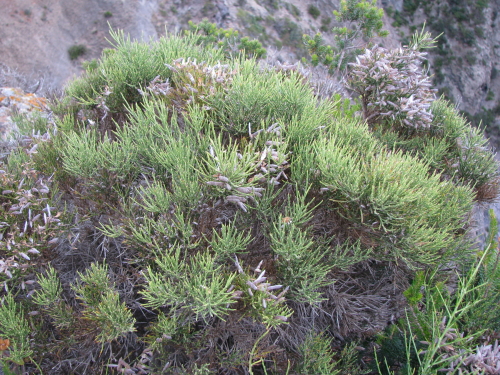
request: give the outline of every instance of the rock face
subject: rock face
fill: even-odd
[[[103,48],[108,47],[109,27],[122,29],[133,38],[143,38],[156,37],[156,32],[151,22],[152,15],[156,9],[156,0],[78,0],[58,1],[40,0],[36,1],[18,0],[1,1],[2,9],[0,13],[0,53],[3,64],[35,80],[42,79],[38,91],[46,91],[52,89],[60,89],[69,78],[81,72],[81,60],[99,57]],[[84,45],[88,51],[79,60],[71,61],[67,50],[74,45]]]
[[[22,90],[18,88],[0,87],[0,142],[8,142],[11,134],[18,128],[11,117],[15,114],[25,114],[29,116],[33,115],[35,113],[42,115],[46,115],[47,106],[46,105],[47,101],[46,98],[36,96],[35,94],[30,93],[26,93]]]
[[[381,2],[381,6],[384,8],[392,7],[395,10],[400,12],[403,11],[403,0],[382,0]]]
[[[492,0],[489,7],[483,10],[484,21],[478,26],[482,31],[482,36],[475,36],[472,45],[465,44],[457,39],[447,38],[451,49],[456,57],[443,65],[444,81],[440,86],[449,87],[452,95],[461,109],[474,114],[483,108],[491,109],[495,106],[500,93],[500,79],[495,72],[500,68],[500,17],[496,17],[500,9],[500,0]],[[495,100],[490,100],[488,96],[490,91],[494,94]]]
[[[456,41],[451,41],[453,50],[462,51],[461,55],[463,59],[468,59],[474,63],[467,66],[460,67],[458,63],[453,63],[445,68],[445,81],[451,89],[453,96],[463,103],[460,104],[461,109],[474,113],[483,106],[490,107],[495,101],[486,102],[486,98],[489,91],[493,89],[499,93],[500,83],[497,79],[492,80],[492,70],[498,68],[499,54],[500,50],[496,47],[500,42],[500,34],[496,31],[500,29],[500,19],[492,19],[493,10],[490,8],[485,9],[485,17],[487,21],[483,26],[485,38],[476,38],[476,45],[465,49]],[[475,56],[473,59],[467,56]]]
[[[318,13],[313,16],[310,9],[311,3],[295,0],[286,1],[276,0],[211,0],[207,1],[193,0],[68,0],[57,2],[46,0],[9,0],[0,13],[0,52],[2,63],[35,81],[42,78],[43,85],[38,85],[38,92],[47,92],[52,88],[59,89],[73,76],[82,71],[81,61],[99,57],[103,49],[109,47],[109,28],[121,29],[133,39],[155,38],[168,32],[176,33],[186,28],[189,20],[198,22],[205,18],[221,27],[238,29],[245,35],[261,40],[266,47],[280,49],[280,53],[272,53],[281,60],[293,63],[303,55],[302,38],[303,33],[314,34],[321,29],[327,30],[336,25],[332,10],[338,9],[340,0],[320,0],[314,3]],[[71,61],[67,50],[74,45],[86,46],[87,52],[76,60]],[[0,85],[8,85],[2,79],[0,63]],[[330,42],[328,34],[326,40]]]

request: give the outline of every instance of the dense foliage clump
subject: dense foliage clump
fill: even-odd
[[[382,18],[384,14],[383,9],[376,7],[376,0],[340,0],[340,11],[333,11],[337,21],[345,24],[345,26],[332,28],[331,31],[334,36],[334,46],[325,44],[322,34],[318,33],[312,37],[308,35],[303,35],[303,41],[311,57],[312,66],[320,64],[327,66],[330,72],[336,75],[345,70],[347,64],[353,61],[357,55],[361,54],[367,44],[365,39],[370,39],[376,36],[384,37],[388,35],[387,30],[383,30],[383,23]]]
[[[75,60],[86,53],[87,49],[84,45],[73,45],[68,49],[68,53],[69,57],[71,60]]]
[[[4,299],[0,316],[0,335],[10,341],[9,353],[2,360],[16,371],[24,365],[32,373],[146,373],[305,374],[361,373],[375,370],[357,354],[361,351],[374,363],[395,366],[391,361],[375,362],[374,348],[384,360],[394,334],[381,335],[376,344],[372,336],[403,317],[413,326],[427,322],[419,333],[424,338],[432,337],[435,321],[425,321],[424,310],[411,309],[419,303],[433,312],[454,301],[435,302],[453,265],[474,264],[475,251],[466,235],[467,217],[475,200],[496,197],[496,164],[478,132],[470,128],[448,103],[437,99],[428,110],[428,126],[403,125],[398,117],[371,117],[368,122],[362,108],[339,95],[319,100],[305,76],[298,72],[261,64],[253,58],[226,56],[220,44],[198,43],[201,34],[195,32],[182,36],[168,36],[149,44],[134,42],[115,32],[115,49],[106,51],[100,60],[88,65],[86,73],[68,86],[63,97],[53,105],[53,124],[49,120],[44,134],[32,132],[4,164],[2,202],[2,259],[9,257],[17,266],[3,265]],[[496,274],[493,258],[485,254],[465,284],[458,283],[458,305],[472,292],[483,293],[477,270],[485,266],[482,275]],[[410,363],[431,369],[442,348],[434,348],[433,357]],[[431,270],[442,270],[434,279],[418,278]],[[498,285],[490,286],[488,297],[498,299]],[[401,336],[408,332],[401,322],[392,326]],[[418,294],[426,282],[432,284],[425,295]],[[462,315],[444,322],[455,324]],[[365,339],[365,348],[356,345]]]

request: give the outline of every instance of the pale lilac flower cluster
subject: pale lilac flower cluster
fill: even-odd
[[[474,353],[468,353],[463,349],[457,349],[453,345],[442,342],[441,354],[442,358],[449,358],[450,360],[446,367],[438,370],[439,372],[451,375],[454,374],[482,374],[489,375],[500,374],[500,348],[498,344],[498,340],[496,340],[494,344],[483,344],[477,347]],[[455,332],[450,332],[446,335],[451,339],[455,339],[457,335]],[[463,339],[464,334],[459,335]]]
[[[165,64],[173,74],[172,78],[164,80],[159,76],[155,77],[150,83],[145,91],[138,89],[141,95],[146,96],[150,93],[167,97],[175,107],[181,109],[192,103],[198,103],[203,104],[207,96],[213,95],[219,90],[226,87],[232,82],[232,78],[235,73],[228,65],[218,64],[211,66],[204,62],[198,62],[195,60],[181,58],[173,61],[171,65]],[[203,108],[206,110],[212,109],[204,104]]]
[[[429,109],[432,102],[435,98],[435,90],[431,88],[431,81],[422,68],[422,62],[427,54],[414,48],[407,47],[390,50],[377,46],[371,49],[367,49],[364,54],[357,57],[355,63],[350,63],[350,70],[348,78],[349,87],[359,95],[362,103],[365,120],[371,125],[388,124],[392,127],[425,130],[431,127],[433,116]]]

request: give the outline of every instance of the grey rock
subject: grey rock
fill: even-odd
[[[403,0],[382,0],[381,3],[381,4],[383,8],[392,7],[393,9],[401,12],[403,9]]]

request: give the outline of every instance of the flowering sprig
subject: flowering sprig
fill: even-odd
[[[235,257],[235,266],[245,282],[244,286],[248,287],[246,293],[241,290],[233,290],[233,286],[228,290],[233,292],[233,298],[240,299],[244,297],[249,297],[251,306],[260,314],[263,323],[270,328],[287,322],[293,312],[285,303],[284,295],[288,292],[289,287],[282,289],[284,285],[273,285],[267,280],[266,271],[261,269],[263,262],[262,260],[253,271],[254,275],[250,276],[246,274],[241,266],[237,257]],[[281,293],[274,294],[281,289]]]
[[[169,103],[179,110],[183,109],[188,105],[196,103],[202,105],[205,110],[212,109],[208,106],[204,104],[207,96],[212,95],[218,90],[223,89],[231,84],[234,73],[227,64],[218,64],[211,66],[203,62],[198,62],[195,60],[180,58],[165,66],[170,69],[172,75],[171,79],[162,80],[160,76],[156,76],[150,83],[145,91],[138,89],[139,93],[144,96],[152,94],[158,96],[166,98]]]
[[[356,58],[356,62],[349,64],[351,68],[348,79],[349,87],[360,96],[365,120],[374,127],[379,124],[388,124],[394,127],[427,130],[431,127],[433,116],[429,109],[435,98],[436,90],[432,89],[430,79],[422,69],[421,65],[427,53],[419,51],[416,47],[408,47],[390,50],[376,46]]]
[[[59,240],[56,236],[63,226],[61,219],[63,212],[58,212],[51,198],[51,178],[41,178],[39,172],[34,169],[31,162],[23,163],[19,176],[14,172],[0,170],[0,182],[3,188],[0,192],[0,204],[4,209],[0,217],[0,280],[4,280],[4,275],[9,279],[13,279],[19,271],[24,272],[33,264],[35,258],[40,254],[43,249],[55,246]]]

